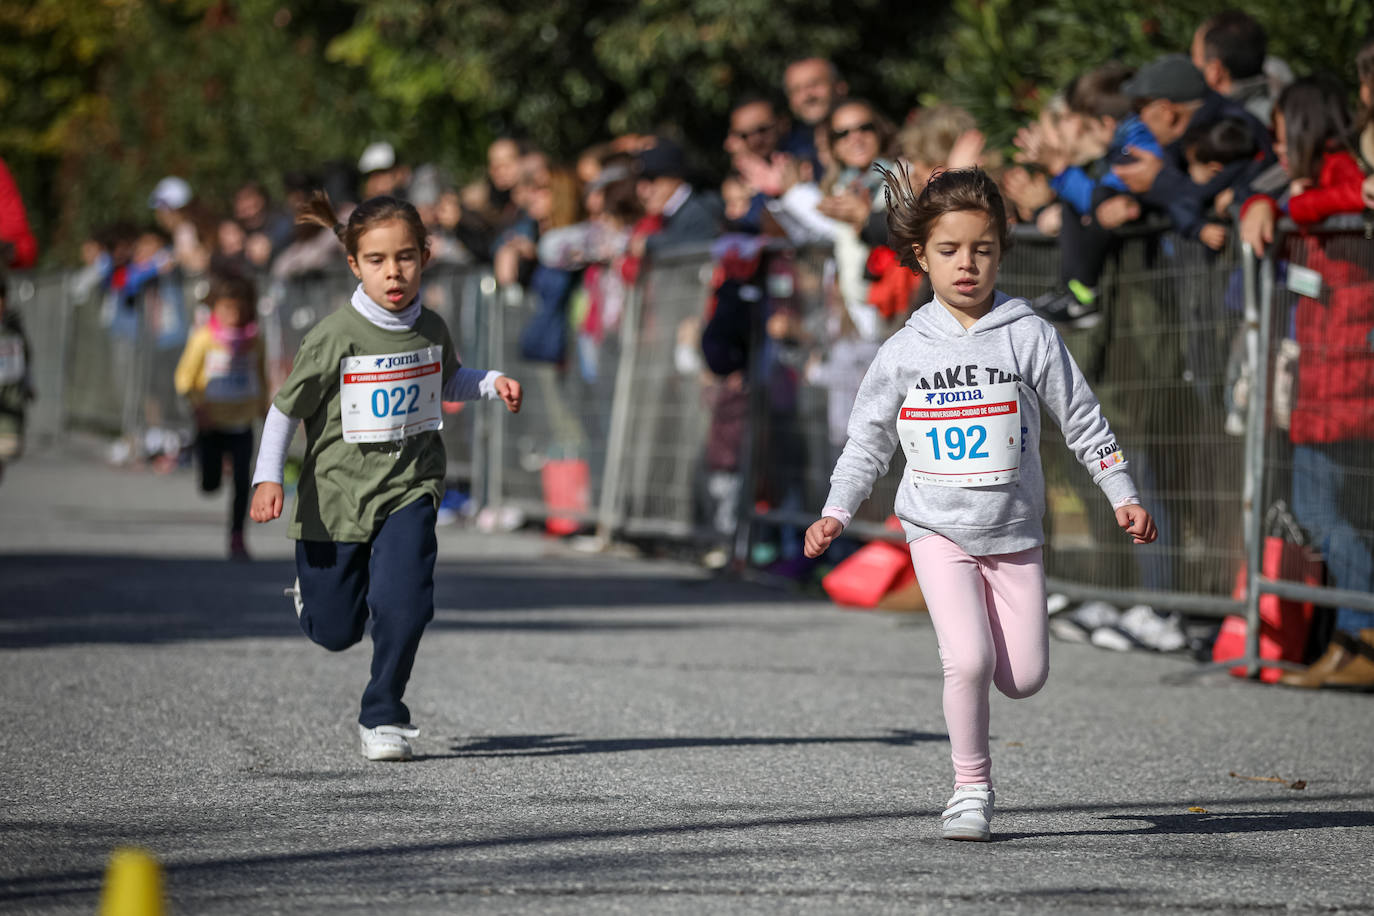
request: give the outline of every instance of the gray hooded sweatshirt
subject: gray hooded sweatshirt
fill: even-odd
[[[966,330],[946,307],[933,300],[921,308],[882,346],[862,381],[848,424],[848,441],[833,471],[827,505],[854,514],[901,445],[895,421],[910,388],[932,391],[1015,381],[1020,395],[1022,434],[1019,480],[1014,483],[979,487],[954,487],[917,484],[906,474],[899,486],[894,508],[910,542],[934,532],[944,535],[973,556],[1016,552],[1043,544],[1044,482],[1039,457],[1042,402],[1062,429],[1066,443],[1114,506],[1137,497],[1126,464],[1098,402],[1054,327],[1034,313],[1025,300],[997,293],[991,311]]]

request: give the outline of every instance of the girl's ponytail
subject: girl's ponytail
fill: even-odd
[[[339,219],[326,192],[316,189],[299,208],[296,215],[296,224],[315,224],[331,230],[341,241],[345,241],[345,226]]]

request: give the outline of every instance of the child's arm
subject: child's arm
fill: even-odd
[[[191,401],[193,405],[198,403],[201,393],[195,389],[203,366],[208,336],[197,329],[190,336],[174,372],[174,384],[176,392]]]
[[[512,413],[519,412],[522,396],[520,383],[496,370],[485,371],[459,367],[443,386],[442,399],[447,402],[465,401],[481,399],[498,399],[503,401]]]
[[[268,411],[264,424],[257,462],[253,478],[255,488],[249,515],[255,522],[264,523],[280,517],[284,502],[283,475],[287,451],[299,421],[288,416],[273,405]]]
[[[906,393],[895,374],[889,367],[884,348],[880,351],[865,375],[854,404],[847,431],[848,440],[832,474],[830,492],[826,500],[822,518],[809,527],[805,538],[807,556],[817,557],[841,532],[869,494],[875,481],[887,472],[892,456],[899,444],[896,428],[896,420]]]
[[[1138,493],[1127,469],[1126,460],[1101,410],[1101,406],[1057,332],[1045,324],[1041,355],[1032,383],[1037,393],[1060,427],[1067,446],[1085,467],[1116,509],[1139,504]]]
[[[1323,169],[1323,185],[1294,195],[1289,199],[1288,210],[1289,216],[1296,222],[1304,224],[1318,223],[1330,216],[1345,213],[1360,213],[1364,207],[1361,191],[1364,175],[1352,157],[1342,156],[1333,159],[1328,169]]]

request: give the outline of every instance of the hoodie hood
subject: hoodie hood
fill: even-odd
[[[952,312],[935,298],[913,312],[904,325],[925,339],[944,339],[956,337],[975,336],[1010,324],[1020,319],[1034,314],[1028,301],[1023,298],[1010,296],[1000,291],[995,291],[993,308],[966,330]]]

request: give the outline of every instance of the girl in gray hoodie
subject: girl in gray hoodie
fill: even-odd
[[[995,291],[996,273],[1009,236],[1003,201],[995,183],[979,168],[938,172],[917,196],[908,179],[884,170],[889,232],[903,264],[928,275],[935,293],[878,352],[861,385],[848,424],[848,441],[835,467],[825,509],[806,534],[806,555],[819,556],[847,525],[900,446],[907,458],[906,479],[899,488],[894,509],[904,528],[938,642],[944,676],[943,704],[955,773],[955,792],[941,818],[944,838],[987,841],[994,800],[988,739],[990,684],[1012,699],[1028,697],[1041,689],[1048,672],[1047,618],[1043,560],[1044,481],[1038,454],[1042,403],[1055,418],[1068,444],[1110,500],[1121,528],[1139,545],[1156,540],[1155,524],[1140,502],[1124,458],[1094,396],[1055,329],[1033,312],[1027,302]]]

